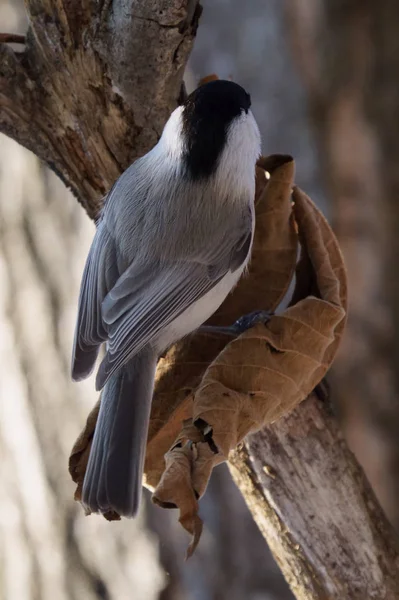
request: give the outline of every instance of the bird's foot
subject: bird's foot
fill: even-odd
[[[274,313],[263,310],[257,310],[241,317],[231,326],[217,326],[203,325],[198,330],[199,333],[207,333],[227,335],[231,337],[237,337],[247,330],[259,323],[267,323],[274,314]]]

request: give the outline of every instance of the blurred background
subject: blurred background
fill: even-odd
[[[92,379],[77,385],[70,382],[69,365],[79,282],[95,227],[60,181],[30,153],[8,138],[0,136],[0,478],[0,597],[6,600],[288,600],[291,595],[225,466],[217,468],[200,507],[206,526],[198,551],[188,563],[183,562],[188,537],[180,529],[175,511],[164,511],[152,505],[147,493],[138,520],[109,523],[95,515],[87,518],[73,498],[74,487],[67,471],[68,454],[96,398]],[[202,0],[204,10],[186,77],[188,87],[210,72],[239,82],[251,93],[254,111],[263,135],[263,154],[280,152],[294,155],[297,167],[297,181],[329,217],[341,242],[349,273],[351,313],[345,340],[330,378],[336,410],[349,441],[392,523],[399,528],[399,407],[397,358],[399,354],[399,288],[396,272],[398,218],[397,113],[399,106],[399,37],[396,31],[399,9],[392,0],[382,3],[354,0],[251,0]],[[23,33],[27,28],[23,0],[0,0],[0,31]]]

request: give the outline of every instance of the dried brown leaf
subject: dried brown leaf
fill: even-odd
[[[157,488],[157,495],[153,497],[153,502],[164,508],[180,508],[180,516],[179,521],[182,525],[193,537],[187,552],[187,558],[192,555],[199,541],[202,531],[202,521],[198,515],[198,504],[197,497],[191,476],[192,467],[197,458],[197,453],[194,444],[187,443],[183,446],[178,446],[171,449],[165,456],[165,469]]]
[[[200,464],[190,464],[190,475],[192,479],[192,488],[199,491],[206,488],[206,480],[215,465],[228,457],[229,453],[247,434],[275,421],[307,397],[323,377],[331,364],[337,350],[345,326],[347,307],[347,285],[345,269],[337,241],[326,220],[306,195],[296,187],[293,194],[295,217],[302,245],[301,270],[306,266],[306,286],[302,275],[297,282],[296,303],[288,308],[280,315],[275,315],[265,324],[258,324],[228,344],[208,367],[193,397],[193,423],[201,422],[201,430],[209,426],[208,441],[216,454],[208,453],[208,460]],[[300,297],[306,288],[317,290],[317,296]],[[201,488],[195,487],[193,472],[202,482]],[[163,488],[168,489],[168,479],[163,477]],[[195,436],[193,446],[201,446],[204,442],[198,443]],[[190,427],[185,425],[185,435],[189,436]],[[157,488],[154,494],[156,499],[158,492]]]
[[[296,187],[294,192],[295,216],[321,298],[305,297],[279,315],[273,316],[266,325],[259,324],[228,344],[207,370],[195,395],[193,413],[193,420],[201,419],[212,427],[212,438],[225,458],[246,434],[274,421],[293,408],[309,394],[324,376],[334,357],[341,338],[346,318],[347,304],[347,287],[345,270],[338,244],[327,222],[308,197]]]

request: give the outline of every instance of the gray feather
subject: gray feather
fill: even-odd
[[[196,263],[183,263],[169,268],[165,266],[161,274],[155,272],[151,282],[143,289],[135,289],[132,285],[132,291],[126,290],[126,296],[123,300],[117,289],[114,297],[111,293],[104,301],[102,307],[104,320],[108,328],[108,337],[107,354],[102,363],[97,374],[96,386],[99,390],[118,368],[145,346],[155,341],[159,332],[161,331],[197,300],[209,291],[218,281],[210,278],[207,270],[203,265]],[[115,310],[115,304],[118,304],[118,311]],[[225,274],[221,272],[219,279]]]
[[[117,265],[117,254],[115,245],[104,224],[100,222],[86,262],[82,280],[79,300],[78,313],[73,350],[72,371],[72,379],[79,380],[86,378],[93,370],[100,346],[107,338],[107,331],[101,313],[101,304],[105,296],[114,285],[119,276]]]
[[[83,487],[82,503],[93,512],[107,512],[113,509],[122,516],[132,517],[136,514],[140,500],[145,453],[156,363],[156,355],[151,351],[144,351],[136,356],[109,380],[103,391],[100,410],[94,436]]]

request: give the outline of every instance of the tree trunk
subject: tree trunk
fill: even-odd
[[[22,54],[0,44],[0,129],[44,159],[72,190],[91,217],[97,216],[102,198],[119,174],[136,158],[155,144],[167,117],[184,91],[181,82],[185,63],[191,49],[200,11],[197,2],[113,0],[72,2],[65,0],[26,0],[31,25]],[[334,422],[314,398],[301,405],[292,416],[252,437],[247,444],[249,454],[237,453],[233,461],[234,476],[286,576],[298,598],[396,598],[399,592],[394,575],[398,558],[390,530],[351,454],[347,451]],[[59,287],[68,286],[82,269],[71,260],[77,225],[61,215],[72,208],[51,196],[33,219],[28,219],[31,192],[26,194],[21,210],[15,211],[15,192],[9,188],[7,210],[19,222],[14,253],[26,247],[27,261],[23,272],[13,272],[13,246],[2,244],[9,284],[7,300],[9,313],[18,315],[12,325],[17,336],[27,312],[34,323],[38,318],[24,289],[33,274],[42,278],[50,292],[39,320],[51,319],[51,341],[39,331],[21,344],[20,370],[33,374],[25,394],[12,388],[12,377],[6,394],[25,399],[16,406],[19,413],[31,409],[32,415],[22,421],[28,431],[31,418],[35,419],[35,435],[26,430],[26,438],[34,441],[18,450],[17,483],[9,476],[17,496],[23,492],[22,476],[28,476],[31,455],[41,470],[38,451],[51,466],[44,474],[56,473],[77,431],[66,431],[65,424],[70,422],[61,395],[68,395],[73,411],[72,423],[82,422],[77,391],[69,384],[65,347],[71,344],[64,331],[72,332],[71,311],[61,312]],[[82,597],[79,586],[74,591],[65,566],[69,561],[83,562],[84,539],[103,539],[95,550],[95,570],[88,555],[80,583],[86,597],[106,596],[109,589],[117,598],[127,597],[126,561],[118,562],[118,548],[133,552],[131,525],[111,525],[120,528],[119,542],[108,532],[111,526],[100,519],[84,519],[81,549],[77,546],[69,528],[76,527],[75,507],[69,506],[70,521],[57,547],[55,532],[49,528],[43,562],[30,553],[23,566],[31,581],[37,581],[37,596],[45,599],[53,588],[41,572],[52,547],[57,549],[48,568],[60,570],[66,591],[60,590],[60,597]],[[28,524],[36,522],[37,514],[52,510],[56,522],[56,500],[70,496],[69,486],[42,475],[40,484],[53,490],[53,507],[45,500],[35,514],[27,510],[28,498],[23,499],[28,522],[20,525],[29,532]],[[64,258],[56,261],[51,253],[44,261],[41,250],[56,247],[62,235],[66,241]],[[45,226],[50,201],[60,228],[52,238]],[[20,423],[16,414],[7,414],[1,438],[15,440],[10,423]],[[144,596],[149,599],[161,582],[152,575]],[[54,379],[61,394],[53,402]],[[10,576],[10,589],[23,584]],[[43,419],[43,406],[50,407],[47,421]],[[70,280],[63,276],[73,264]],[[11,219],[3,235],[9,235]],[[42,575],[35,580],[31,574],[38,572]],[[60,268],[67,255],[70,261]],[[41,356],[40,364],[32,359]]]

